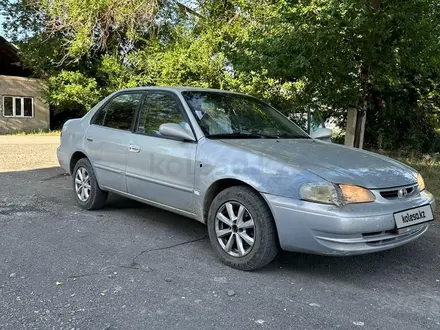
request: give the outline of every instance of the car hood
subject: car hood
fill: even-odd
[[[285,164],[292,167],[307,170],[330,182],[357,185],[372,189],[388,188],[413,184],[417,182],[415,170],[401,163],[386,157],[357,149],[311,139],[224,139],[224,143]]]

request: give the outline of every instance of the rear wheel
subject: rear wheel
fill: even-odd
[[[100,189],[95,176],[92,166],[87,158],[81,158],[76,164],[74,168],[73,175],[73,186],[76,200],[80,207],[89,210],[97,209],[102,208],[107,198],[108,194],[107,192]]]
[[[223,262],[232,267],[242,270],[254,270],[263,267],[272,261],[279,251],[279,247],[276,228],[272,215],[266,203],[259,193],[248,187],[244,186],[235,186],[226,189],[219,193],[212,202],[208,216],[208,231],[211,243],[216,253]]]

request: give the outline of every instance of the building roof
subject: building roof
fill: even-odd
[[[26,69],[21,65],[20,60],[18,48],[1,36],[0,37],[0,75],[17,76],[25,77],[29,77],[31,74],[30,70]]]

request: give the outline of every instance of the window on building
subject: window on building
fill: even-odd
[[[3,96],[3,117],[33,117],[34,113],[33,98],[29,97]]]

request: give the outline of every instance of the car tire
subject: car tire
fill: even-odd
[[[81,158],[75,165],[74,170],[72,176],[73,187],[76,201],[82,209],[92,210],[103,208],[109,192],[101,190],[99,186],[92,166],[90,162],[87,158]]]
[[[251,188],[246,186],[233,186],[222,191],[215,197],[210,207],[207,221],[209,238],[215,252],[222,262],[229,266],[240,270],[249,271],[261,268],[271,262],[279,252],[279,245],[276,227],[272,214],[267,204],[260,194]],[[231,213],[236,220],[230,223]],[[235,241],[228,246],[230,240]],[[239,209],[244,208],[242,212]],[[249,226],[253,223],[253,227]]]

